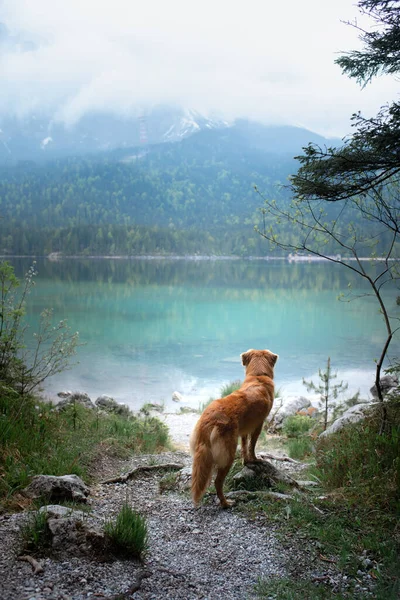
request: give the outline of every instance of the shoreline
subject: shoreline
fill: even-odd
[[[344,261],[351,262],[361,261],[382,262],[387,260],[394,262],[399,259],[393,258],[386,259],[381,257],[360,257],[357,259],[353,257],[347,257],[329,256],[325,257],[315,256],[298,256],[294,255],[276,256],[269,255],[265,256],[250,255],[248,256],[224,255],[118,255],[63,255],[57,252],[46,255],[34,255],[0,254],[0,259],[34,259],[48,260],[51,262],[61,262],[64,260],[126,260],[151,261],[155,260],[166,261],[208,261],[212,262],[221,261],[285,261],[289,263],[314,263],[329,262],[337,264],[344,264]]]

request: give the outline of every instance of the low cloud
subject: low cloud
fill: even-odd
[[[334,60],[341,51],[352,49],[358,44],[356,31],[339,20],[355,19],[356,8],[351,0],[339,0],[329,3],[318,0],[290,0],[273,6],[263,0],[244,2],[175,0],[136,2],[132,0],[95,1],[91,0],[4,0],[0,6],[0,86],[0,114],[14,114],[21,117],[34,113],[46,113],[56,120],[72,125],[89,111],[108,111],[116,114],[133,115],[159,104],[174,104],[230,119],[246,117],[269,123],[289,123],[303,126],[330,135],[343,135],[350,132],[350,115],[357,110],[373,115],[382,104],[394,99],[396,82],[385,76],[362,91],[357,84],[342,75]]]

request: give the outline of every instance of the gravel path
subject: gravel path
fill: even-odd
[[[87,599],[190,600],[194,599],[242,600],[254,598],[254,586],[260,576],[285,576],[288,572],[288,565],[294,561],[294,549],[283,545],[278,539],[275,531],[257,519],[247,519],[236,510],[223,511],[213,502],[203,504],[198,510],[194,510],[187,493],[161,492],[159,484],[162,474],[158,472],[142,473],[138,478],[125,483],[97,484],[91,488],[91,512],[88,519],[101,523],[115,515],[126,500],[137,510],[146,516],[149,530],[149,551],[143,565],[130,561],[99,562],[83,556],[41,559],[44,573],[33,575],[31,564],[16,560],[19,551],[20,537],[19,529],[26,517],[24,513],[0,516],[0,600],[82,600]],[[190,431],[199,415],[165,415],[165,420],[170,427],[173,440],[182,447],[187,448]],[[179,462],[188,467],[192,462],[187,452],[179,451],[155,456],[135,457],[123,465],[125,472],[143,464]],[[297,551],[300,564],[302,549]],[[115,473],[104,473],[105,478]],[[135,586],[142,575],[142,581]]]

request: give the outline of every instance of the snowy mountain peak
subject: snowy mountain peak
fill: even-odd
[[[217,129],[230,126],[228,122],[217,118],[209,118],[194,110],[186,109],[181,117],[176,120],[163,135],[163,141],[178,141],[203,129]]]

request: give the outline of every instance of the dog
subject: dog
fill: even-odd
[[[210,483],[214,467],[216,467],[215,487],[222,509],[231,506],[223,492],[223,484],[234,460],[239,437],[241,437],[242,456],[244,464],[257,461],[255,453],[255,446],[262,429],[264,421],[272,408],[274,397],[273,371],[278,355],[268,350],[257,350],[251,349],[241,354],[242,363],[245,368],[245,379],[240,388],[224,398],[214,400],[205,409],[195,427],[190,440],[190,446],[193,459],[191,491],[194,505],[198,505]]]

